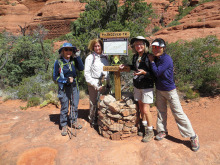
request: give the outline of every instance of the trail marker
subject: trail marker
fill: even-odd
[[[121,100],[121,87],[120,72],[129,72],[130,70],[130,68],[129,67],[125,67],[124,69],[119,71],[120,59],[120,55],[128,55],[128,39],[130,36],[130,32],[102,32],[104,33],[100,33],[100,38],[103,38],[103,53],[106,55],[113,55],[113,62],[114,63],[110,64],[114,66],[104,66],[103,69],[105,71],[114,72],[114,78],[115,92],[115,96],[116,100]]]

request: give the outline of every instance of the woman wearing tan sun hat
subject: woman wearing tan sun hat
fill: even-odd
[[[133,69],[134,73],[133,81],[134,89],[134,100],[138,102],[138,106],[142,117],[142,123],[144,127],[144,130],[138,130],[140,135],[140,131],[144,131],[142,133],[144,136],[142,140],[142,142],[147,142],[151,140],[154,136],[153,128],[152,117],[150,110],[150,106],[153,102],[153,98],[154,78],[153,73],[151,69],[150,64],[148,57],[149,53],[148,49],[149,47],[149,43],[147,39],[146,39],[142,36],[138,36],[136,37],[131,39],[130,46],[131,44],[132,49],[135,54],[133,56],[132,65],[129,65],[132,71]],[[120,69],[124,69],[124,65],[119,65]]]

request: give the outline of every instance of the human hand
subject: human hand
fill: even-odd
[[[104,86],[98,86],[94,88],[98,91],[101,91],[103,87]]]
[[[68,81],[69,83],[73,83],[74,78],[72,77],[68,77]]]
[[[120,64],[119,67],[120,71],[121,70],[126,66],[124,64]]]
[[[154,61],[155,57],[153,54],[149,54],[148,57],[150,61],[150,62]]]
[[[133,74],[135,75],[139,75],[143,74],[144,75],[148,73],[142,69],[138,69],[138,71]]]
[[[81,52],[82,51],[78,50],[77,51],[75,54],[76,57],[80,56]]]

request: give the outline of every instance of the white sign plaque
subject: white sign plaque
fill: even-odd
[[[106,55],[128,55],[128,42],[127,38],[122,38],[118,39],[104,39],[103,42],[103,53]]]

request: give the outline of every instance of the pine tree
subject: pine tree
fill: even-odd
[[[84,0],[83,2],[87,2],[87,5],[85,7],[85,12],[81,13],[79,18],[73,22],[71,27],[72,31],[72,35],[67,35],[68,41],[69,39],[73,43],[84,53],[84,57],[89,53],[87,48],[89,40],[99,37],[100,32],[112,32],[129,31],[132,37],[139,35],[145,36],[145,29],[150,22],[149,17],[153,15],[153,10],[151,4],[149,5],[141,0],[126,0],[123,4],[119,4],[119,0]]]

